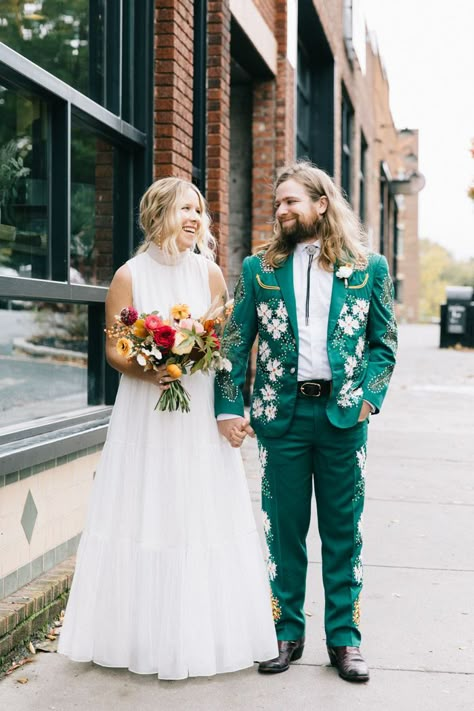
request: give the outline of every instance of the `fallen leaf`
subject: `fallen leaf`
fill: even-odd
[[[15,663],[6,671],[6,675],[11,674],[11,673],[25,664],[33,662],[33,658],[25,658]]]
[[[32,655],[36,654],[36,650],[32,642],[30,641],[28,645],[28,649]]]
[[[47,636],[46,634],[46,638],[53,641],[56,639],[55,635],[51,634],[48,634]]]
[[[24,677],[23,677],[16,679],[17,683],[24,684],[28,683],[28,678]]]

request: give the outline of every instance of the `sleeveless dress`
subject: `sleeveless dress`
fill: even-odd
[[[78,552],[76,568],[58,651],[76,661],[91,661],[108,667],[123,667],[140,674],[156,674],[163,679],[178,679],[234,671],[251,666],[254,661],[274,658],[278,652],[272,616],[269,584],[240,454],[218,433],[213,408],[213,375],[198,373],[182,378],[192,400],[190,413],[154,411],[160,391],[156,386],[123,374],[92,490],[91,501]],[[147,251],[127,261],[132,277],[134,307],[140,312],[158,310],[165,319],[175,303],[187,303],[194,318],[202,316],[210,305],[207,259],[188,250],[174,260],[166,259],[160,249],[152,243]]]

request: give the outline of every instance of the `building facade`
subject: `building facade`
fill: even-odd
[[[33,2],[3,3],[0,9],[0,481],[0,600],[74,552],[83,523],[86,502],[117,387],[117,376],[104,362],[104,301],[112,274],[131,254],[141,239],[136,220],[139,197],[153,179],[172,174],[193,180],[207,197],[218,242],[218,258],[231,288],[235,284],[243,258],[272,234],[272,184],[278,168],[298,157],[307,157],[334,176],[367,227],[371,248],[386,255],[395,284],[400,318],[416,321],[417,311],[417,131],[396,131],[390,111],[388,82],[375,41],[368,37],[356,0],[109,0],[70,0],[69,4],[40,0]]]

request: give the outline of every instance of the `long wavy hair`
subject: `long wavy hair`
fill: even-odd
[[[196,186],[187,180],[174,177],[166,177],[158,180],[151,184],[142,197],[139,206],[139,224],[144,234],[144,240],[136,251],[137,254],[146,251],[152,242],[156,243],[162,250],[170,256],[177,256],[179,252],[177,238],[181,230],[181,219],[179,213],[179,205],[185,200],[185,193],[189,188],[193,189],[197,196],[201,212],[201,220],[195,236],[195,245],[203,256],[213,261],[215,260],[215,254],[216,242],[210,230],[210,218],[205,200]]]
[[[328,204],[326,210],[317,223],[315,238],[320,240],[321,247],[319,265],[327,271],[332,271],[335,265],[344,264],[351,264],[358,268],[366,267],[368,253],[366,232],[349,204],[328,174],[308,161],[298,161],[280,171],[274,186],[274,197],[278,187],[291,179],[302,185],[313,202],[317,202],[322,196],[326,196]],[[273,238],[264,245],[266,262],[273,267],[280,266],[294,249],[286,240],[278,221],[275,217],[273,227]]]

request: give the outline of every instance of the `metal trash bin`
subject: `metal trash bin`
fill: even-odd
[[[440,347],[445,348],[459,344],[466,347],[474,347],[474,288],[469,286],[446,286],[446,304],[441,305],[441,312]]]

